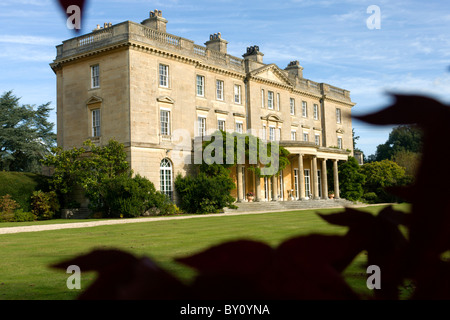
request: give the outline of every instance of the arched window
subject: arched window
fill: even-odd
[[[169,159],[166,158],[161,161],[160,166],[160,191],[165,194],[171,199],[173,199],[172,177],[172,165]]]

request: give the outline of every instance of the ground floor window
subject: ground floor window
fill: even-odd
[[[306,198],[310,198],[311,194],[311,192],[310,185],[311,187],[310,178],[310,171],[309,169],[305,169],[304,171],[305,187],[305,194]]]
[[[160,168],[160,191],[165,194],[171,199],[173,199],[172,177],[172,165],[169,159],[164,159],[161,161]]]
[[[295,198],[298,199],[299,199],[299,195],[298,180],[299,178],[298,173],[298,169],[294,169],[294,186]]]

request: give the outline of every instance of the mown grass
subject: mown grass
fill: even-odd
[[[250,239],[262,241],[274,246],[291,237],[313,233],[328,234],[344,234],[348,229],[327,224],[314,213],[331,213],[342,210],[341,209],[314,210],[229,216],[206,217],[196,219],[170,220],[74,229],[0,235],[0,251],[2,255],[0,262],[0,300],[32,299],[47,300],[58,300],[75,299],[81,291],[67,290],[66,281],[69,275],[63,271],[50,269],[49,265],[89,252],[95,248],[118,248],[139,256],[147,256],[155,260],[158,264],[184,281],[188,281],[195,275],[192,270],[173,261],[174,257],[188,256],[225,241],[240,239]],[[365,270],[362,266],[366,258],[363,252],[345,272],[346,277],[354,289],[371,295],[365,284]],[[88,287],[97,275],[82,271],[82,290]],[[375,213],[384,207],[377,206],[360,209]],[[396,205],[397,209],[408,210],[408,205]]]

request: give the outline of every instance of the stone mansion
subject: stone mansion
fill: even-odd
[[[258,201],[285,200],[328,199],[328,190],[333,190],[339,199],[338,161],[346,161],[353,152],[351,109],[355,104],[351,100],[349,91],[324,83],[318,83],[303,77],[303,68],[298,61],[292,61],[283,69],[274,64],[263,63],[263,54],[258,46],[248,47],[241,58],[227,54],[227,42],[220,33],[211,34],[203,47],[192,41],[166,32],[167,20],[162,17],[161,11],[155,10],[141,23],[127,21],[114,25],[107,23],[88,34],[70,39],[57,46],[57,55],[51,66],[57,79],[57,144],[65,149],[80,147],[85,140],[90,139],[98,145],[106,144],[112,138],[124,144],[132,170],[151,180],[157,188],[175,199],[174,180],[177,174],[188,175],[193,166],[187,161],[174,160],[193,158],[193,138],[206,135],[219,129],[230,132],[253,133],[263,140],[277,141],[290,152],[290,163],[280,175],[269,178],[259,178],[243,164],[235,166],[231,173],[237,185],[233,195],[239,201],[246,201],[248,192],[253,192]],[[174,133],[182,129],[188,137],[189,148],[178,149],[180,137]],[[333,186],[327,183],[327,163],[332,164]]]

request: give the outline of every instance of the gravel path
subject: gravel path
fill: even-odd
[[[124,219],[97,221],[90,221],[73,223],[38,225],[31,226],[11,227],[0,228],[0,234],[10,234],[28,232],[33,232],[54,230],[78,228],[84,228],[109,225],[150,222],[172,220],[190,219],[199,218],[207,218],[229,216],[249,214],[258,214],[267,213],[267,211],[260,211],[256,212],[223,213],[218,214],[200,215],[179,216],[171,217],[150,217],[146,218]],[[354,207],[362,207],[373,206],[375,205],[355,205]],[[389,204],[376,204],[376,206],[387,205]],[[275,211],[270,212],[282,212],[287,210]],[[306,210],[315,210],[313,209],[303,209]],[[334,207],[338,209],[343,207]],[[334,208],[325,208],[329,210]]]

